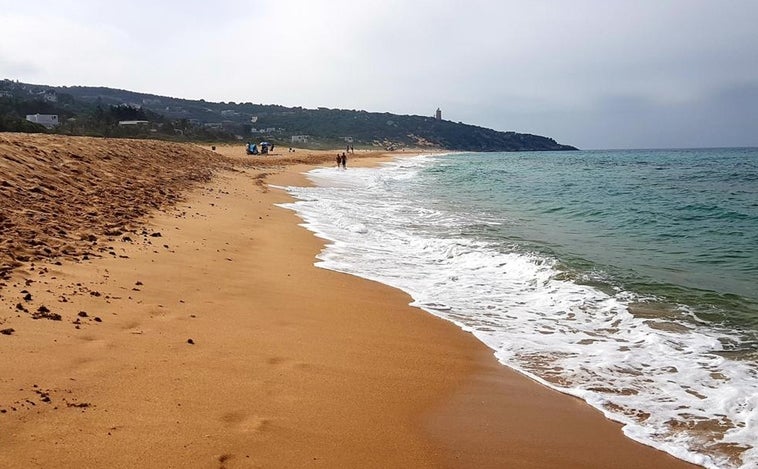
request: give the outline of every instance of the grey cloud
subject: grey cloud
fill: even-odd
[[[21,79],[34,79],[41,74],[43,68],[31,61],[19,61],[6,58],[2,56],[2,52],[0,52],[0,70],[2,74],[1,79],[17,79],[21,82]]]
[[[499,129],[548,135],[561,142],[588,148],[615,147],[757,145],[754,128],[758,77],[758,39],[753,22],[758,15],[758,3],[751,1],[672,0],[665,2],[621,0],[532,1],[442,0],[433,1],[367,0],[359,3],[346,0],[221,0],[213,4],[192,0],[178,5],[140,0],[127,4],[66,0],[22,3],[0,0],[0,20],[9,15],[54,15],[108,38],[114,49],[109,67],[87,68],[86,82],[192,98],[348,108],[428,115],[441,106],[446,118]],[[89,59],[77,44],[47,44],[70,57],[70,71],[34,59],[50,51],[23,50],[6,56],[24,63],[0,63],[3,74],[16,73],[16,78],[52,83],[63,77],[79,77],[73,68]]]

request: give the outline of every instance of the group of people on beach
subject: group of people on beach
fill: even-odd
[[[342,167],[342,169],[346,169],[346,163],[347,159],[346,152],[342,152],[342,154],[337,154],[336,160],[337,164],[337,168],[338,168]]]
[[[346,169],[347,154],[352,153],[354,154],[354,149],[352,145],[347,145],[346,147],[346,151],[341,154],[337,154],[336,160],[337,164],[337,168],[343,167],[342,168],[342,169]]]
[[[265,142],[260,142],[260,152],[258,147],[255,143],[247,142],[246,145],[246,153],[249,155],[255,155],[262,154],[260,155],[272,154],[275,147],[273,143]],[[213,149],[215,150],[215,146]]]

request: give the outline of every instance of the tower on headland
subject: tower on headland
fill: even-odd
[[[435,119],[439,121],[443,120],[442,119],[442,112],[440,108],[437,108],[436,112],[435,113]]]

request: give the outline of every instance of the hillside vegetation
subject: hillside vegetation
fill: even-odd
[[[576,150],[570,146],[560,144],[548,137],[512,132],[503,132],[477,126],[436,119],[432,117],[323,108],[313,109],[236,102],[218,103],[168,97],[100,87],[59,87],[25,84],[3,79],[0,83],[0,131],[43,132],[44,127],[25,121],[26,114],[58,114],[61,125],[47,132],[64,134],[114,137],[157,138],[181,141],[252,141],[269,140],[281,145],[289,145],[293,136],[300,136],[295,145],[299,146],[332,148],[350,144],[356,147],[378,147],[387,148],[422,147],[474,151]],[[124,125],[123,121],[148,121],[145,123]]]

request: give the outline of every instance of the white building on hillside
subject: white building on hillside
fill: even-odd
[[[58,115],[38,114],[31,114],[26,116],[26,120],[32,122],[43,125],[47,128],[52,128],[59,125]]]

